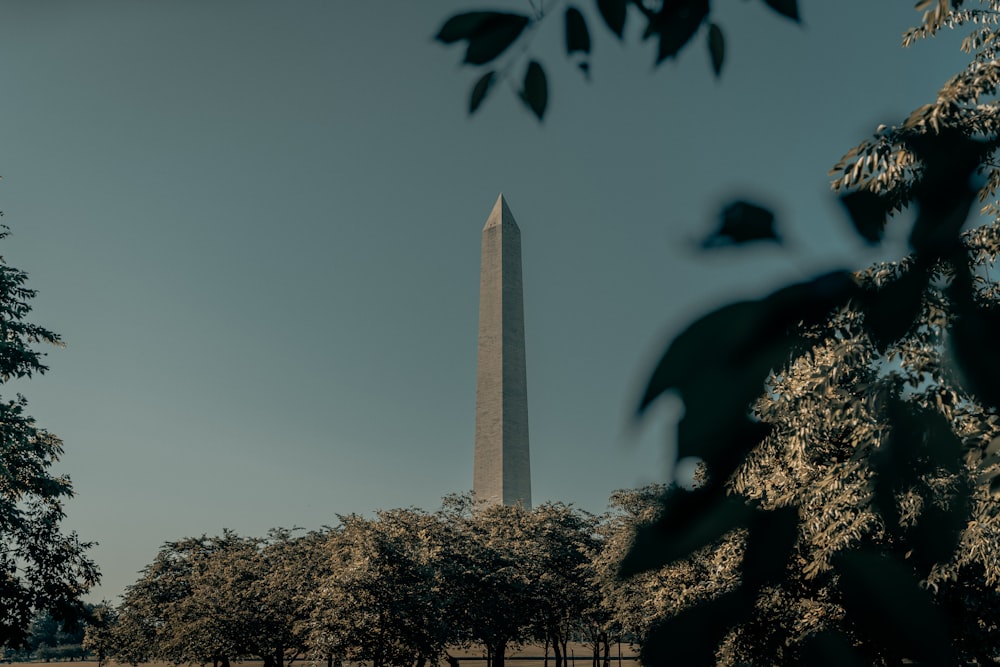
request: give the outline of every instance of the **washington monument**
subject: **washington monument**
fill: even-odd
[[[531,506],[525,351],[520,231],[501,193],[495,204],[483,230],[482,245],[475,436],[474,480],[473,489],[476,501]]]

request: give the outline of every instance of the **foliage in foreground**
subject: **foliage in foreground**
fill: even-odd
[[[625,576],[696,571],[697,593],[656,623],[643,645],[645,663],[794,665],[995,664],[1000,653],[996,607],[1000,568],[991,544],[997,537],[1000,367],[994,344],[1000,339],[1000,291],[990,275],[1000,251],[998,208],[1000,125],[997,113],[1000,1],[920,0],[923,24],[905,34],[904,45],[948,27],[970,29],[962,48],[973,55],[969,66],[942,86],[936,101],[919,108],[899,125],[882,125],[835,166],[833,186],[863,241],[878,244],[890,219],[913,213],[907,258],[856,274],[843,270],[791,285],[759,300],[731,304],[694,322],[671,343],[650,378],[637,415],[666,392],[679,394],[686,410],[677,428],[677,456],[701,458],[704,482],[694,490],[672,489],[664,496],[659,514],[642,529],[623,566]],[[710,0],[597,0],[597,11],[620,39],[628,15],[638,15],[646,38],[658,39],[657,63],[674,55],[703,31],[717,75],[726,53],[721,29],[711,21]],[[466,63],[485,67],[507,50],[545,18],[540,10],[531,18],[487,12],[459,13],[445,21],[437,38],[444,43],[466,42]],[[770,213],[741,201],[725,210],[719,236],[737,242],[777,238]],[[564,14],[567,54],[590,54],[590,38],[578,7],[569,6]],[[545,86],[529,86],[530,62],[520,96],[540,119],[548,97]],[[499,73],[491,69],[475,84],[469,109],[476,111]],[[992,223],[962,232],[977,199]],[[789,18],[799,18],[796,0],[766,2]],[[708,557],[717,567],[697,571]],[[673,594],[683,600],[688,586]]]
[[[50,469],[63,452],[61,439],[38,426],[26,412],[27,400],[19,393],[12,398],[0,399],[0,646],[18,648],[27,641],[32,623],[39,613],[48,613],[59,622],[74,623],[84,613],[81,597],[100,579],[97,567],[84,553],[92,545],[80,541],[75,533],[63,533],[60,524],[63,518],[63,501],[73,494],[69,477],[53,474]],[[27,274],[8,265],[0,259],[0,383],[44,373],[43,354],[33,348],[38,343],[61,345],[59,335],[27,321],[35,291],[26,287]],[[7,228],[0,226],[0,241],[8,235]]]

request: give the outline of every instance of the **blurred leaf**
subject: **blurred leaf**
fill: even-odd
[[[859,550],[839,555],[834,562],[843,596],[843,603],[848,619],[873,642],[883,647],[898,660],[908,658],[927,665],[952,665],[954,661],[950,647],[947,619],[935,607],[928,591],[920,588],[907,567],[876,552]]]
[[[919,319],[923,310],[923,298],[931,276],[922,263],[904,270],[902,275],[878,288],[867,289],[863,291],[858,299],[858,304],[864,315],[865,326],[873,342],[882,353],[888,346],[903,337],[908,332],[920,324]]]
[[[783,579],[785,571],[797,540],[799,531],[798,509],[794,507],[785,507],[767,511],[758,511],[750,522],[745,554],[742,566],[743,584],[748,591],[755,593],[765,586],[775,583]]]
[[[520,94],[522,100],[541,121],[546,110],[548,97],[546,76],[542,67],[537,61],[532,60],[529,64],[525,74],[523,88]]]
[[[591,42],[589,33],[583,14],[575,7],[571,6],[566,9],[565,18],[566,50],[568,55],[578,51],[589,54],[591,49]]]
[[[722,31],[714,22],[709,25],[708,38],[708,44],[713,70],[716,76],[720,76],[724,59],[725,49],[724,37]]]
[[[797,0],[765,0],[766,4],[779,13],[797,22],[800,20],[797,5]]]
[[[864,663],[843,637],[831,631],[824,631],[811,636],[802,643],[801,652],[802,658],[801,667],[864,667]]]
[[[705,462],[710,478],[722,482],[732,474],[751,450],[760,444],[772,431],[772,425],[750,420],[743,411],[719,413],[720,403],[697,401],[686,405],[685,413],[678,425],[677,442],[677,458],[698,457]]]
[[[911,135],[906,138],[907,146],[923,164],[922,176],[913,188],[913,197],[920,208],[910,236],[910,243],[914,250],[929,257],[941,257],[953,252],[959,247],[959,233],[967,218],[977,191],[970,180],[986,155],[996,147],[996,141],[986,142],[965,137],[959,130],[944,130],[940,132]]]
[[[449,18],[441,28],[435,38],[446,44],[450,44],[460,40],[468,39],[475,35],[482,25],[495,16],[497,12],[476,11],[455,15]]]
[[[453,16],[443,25],[436,38],[445,43],[453,43],[464,39],[468,41],[464,62],[469,64],[480,65],[490,62],[506,50],[520,35],[531,21],[526,15],[495,12],[470,12]]]
[[[857,232],[867,241],[873,245],[880,243],[883,237],[889,213],[892,207],[883,197],[868,190],[858,190],[841,196],[840,200],[847,210]]]
[[[609,29],[621,39],[623,38],[625,21],[626,21],[628,0],[597,0],[597,5],[601,15]]]
[[[763,299],[730,304],[697,320],[671,342],[650,377],[637,409],[637,415],[641,416],[647,407],[664,392],[677,389],[686,405],[696,405],[700,399],[708,404],[749,402],[759,395],[768,372],[788,360],[789,351],[801,339],[793,327],[818,323],[856,294],[857,287],[850,273],[841,271],[822,275],[810,281],[783,288]]]
[[[663,4],[659,12],[653,15],[644,37],[648,37],[655,34],[659,34],[659,41],[656,61],[657,65],[666,59],[674,56],[689,42],[709,13],[709,0],[669,0]]]
[[[487,94],[491,88],[495,80],[496,72],[491,70],[478,79],[472,90],[469,106],[470,115],[476,111],[484,100]]]
[[[760,240],[774,241],[780,243],[780,239],[774,228],[774,214],[769,210],[760,206],[744,201],[736,201],[727,205],[720,213],[721,224],[718,230],[703,242],[703,247],[712,247],[729,244],[740,244]]]
[[[755,510],[736,497],[727,495],[721,487],[699,488],[691,492],[672,486],[664,496],[660,518],[654,522],[639,527],[631,548],[622,561],[618,574],[624,578],[647,571],[658,569],[677,560],[685,558],[695,551],[714,542],[733,530],[742,527]]]
[[[716,665],[715,652],[718,645],[731,628],[749,615],[753,602],[741,596],[739,591],[734,591],[710,601],[688,608],[674,616],[654,623],[641,645],[640,664],[654,666],[676,665],[680,667],[712,667]]]
[[[1000,409],[1000,355],[988,353],[993,350],[1000,339],[1000,308],[978,304],[973,294],[972,277],[967,267],[956,268],[956,276],[948,290],[948,295],[954,306],[955,316],[951,321],[949,342],[954,357],[958,364],[963,385],[979,399],[996,409]]]

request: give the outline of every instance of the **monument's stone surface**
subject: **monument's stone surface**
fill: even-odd
[[[495,204],[483,230],[478,351],[474,476],[474,496],[477,501],[531,506],[530,474],[524,333],[520,231],[501,193]]]

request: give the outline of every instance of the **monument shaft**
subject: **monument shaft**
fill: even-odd
[[[477,379],[474,476],[474,496],[477,501],[531,506],[526,373],[520,232],[501,193],[483,229]]]

